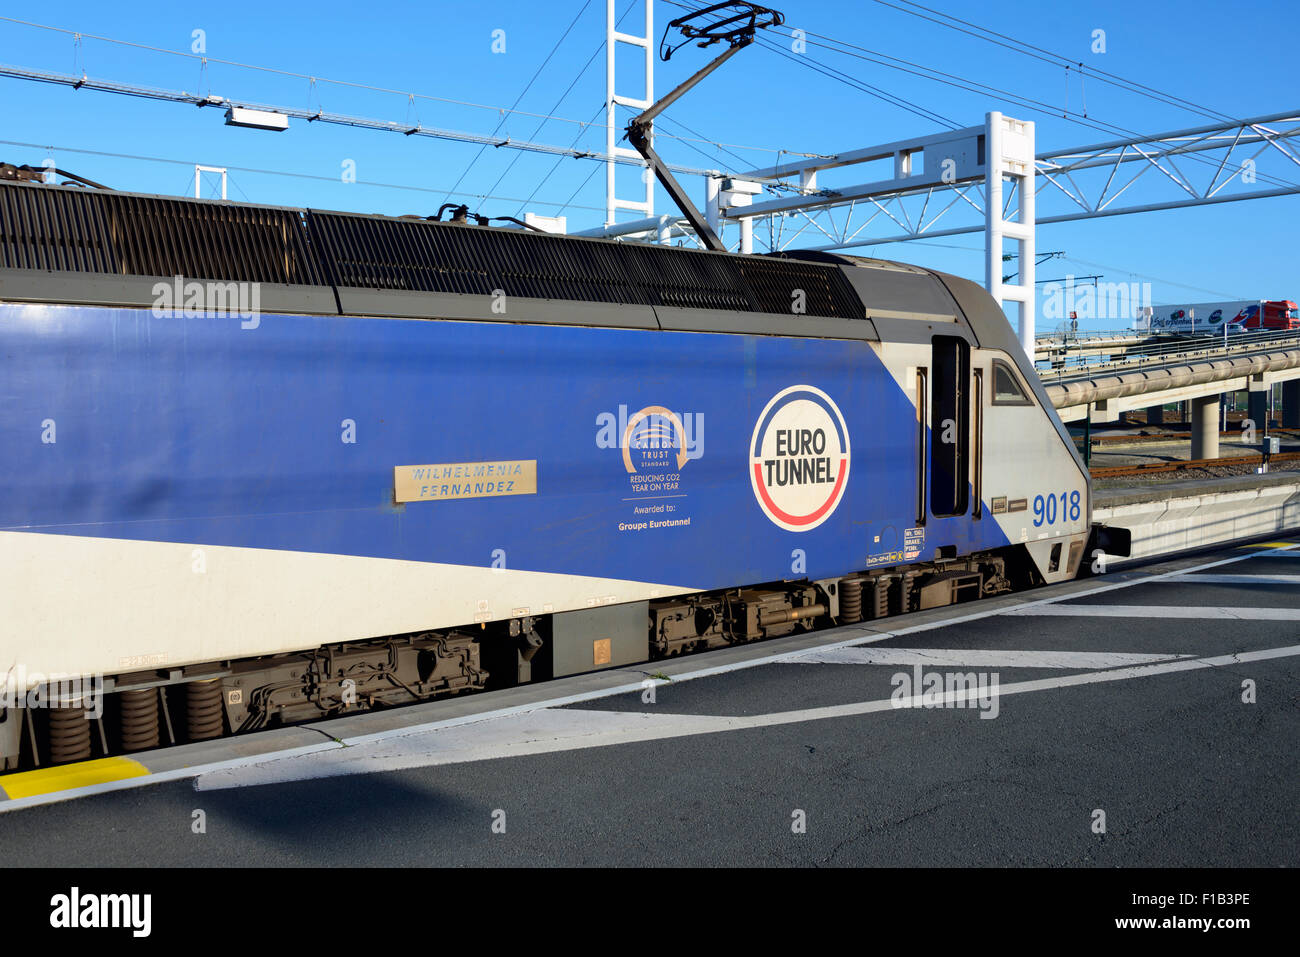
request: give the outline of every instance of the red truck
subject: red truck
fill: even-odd
[[[1154,307],[1150,326],[1153,332],[1196,333],[1221,333],[1225,324],[1233,331],[1300,330],[1300,310],[1295,302],[1287,300],[1223,302]]]

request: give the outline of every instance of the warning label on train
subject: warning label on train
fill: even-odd
[[[847,487],[851,457],[848,430],[839,408],[826,393],[810,385],[795,385],[781,391],[770,400],[757,420],[750,447],[750,480],[759,506],[771,521],[786,530],[802,532],[816,528],[833,514]]]
[[[925,536],[925,527],[914,527],[905,530],[904,543],[904,560],[911,561],[916,559],[924,548]]]

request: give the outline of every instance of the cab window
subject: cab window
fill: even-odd
[[[1021,386],[1015,374],[1004,360],[994,359],[992,370],[992,405],[1024,405],[1031,404],[1024,390]]]

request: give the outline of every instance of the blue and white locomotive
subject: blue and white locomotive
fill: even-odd
[[[907,265],[823,254],[748,256],[417,220],[149,196],[20,182],[0,182],[0,653],[20,693],[56,675],[102,676],[109,694],[108,732],[92,735],[74,700],[43,714],[10,707],[0,725],[0,753],[8,764],[65,760],[206,737],[347,710],[628,664],[668,654],[911,611],[1076,575],[1091,531],[1089,476],[998,305],[973,282]]]

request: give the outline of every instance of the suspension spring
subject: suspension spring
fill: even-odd
[[[80,705],[56,707],[50,709],[50,758],[52,763],[62,763],[88,759],[91,754],[91,722],[84,707]]]
[[[839,593],[839,600],[840,622],[844,624],[856,623],[862,620],[862,579],[841,579]]]
[[[123,750],[127,752],[155,748],[159,746],[159,717],[158,696],[156,688],[148,688],[121,692],[119,696],[121,707],[121,736]]]
[[[219,678],[192,682],[187,685],[187,737],[192,741],[213,739],[221,736],[223,729],[223,717],[222,684]]]

